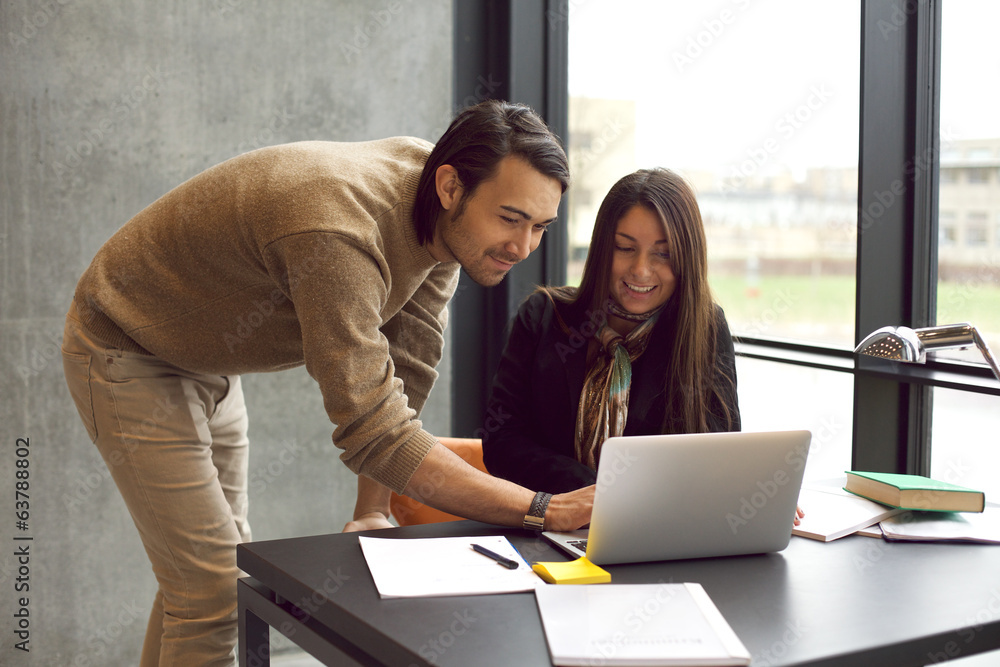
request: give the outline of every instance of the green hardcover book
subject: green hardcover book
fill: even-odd
[[[985,497],[983,492],[918,475],[847,471],[847,482],[844,490],[877,502],[894,507],[912,510],[982,512],[985,505]]]

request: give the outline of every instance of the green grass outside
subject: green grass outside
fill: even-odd
[[[710,282],[716,300],[724,309],[732,333],[745,336],[786,339],[847,349],[854,345],[855,281],[853,276],[762,276],[751,284],[743,276],[710,276]]]
[[[855,316],[855,280],[853,276],[785,276],[761,277],[753,287],[742,276],[712,276],[710,282],[716,299],[724,309],[733,330],[780,337],[807,338],[794,332],[852,330]],[[991,348],[1000,347],[1000,287],[992,285],[972,285],[964,283],[941,282],[938,291],[938,322],[942,324],[970,322],[989,340]],[[817,342],[837,343],[839,337],[835,334]],[[852,341],[844,339],[841,343],[849,346]]]
[[[1000,338],[1000,286],[990,285],[972,285],[961,283],[938,283],[938,322],[942,324],[965,322],[971,323],[985,336],[992,336],[993,340]],[[991,342],[991,347],[995,344]]]
[[[855,278],[851,276],[763,276],[752,287],[743,276],[711,275],[710,283],[717,302],[723,307],[733,330],[768,336],[804,339],[813,343],[853,346],[855,308]],[[958,282],[940,282],[938,288],[938,322],[942,324],[970,322],[982,333],[995,353],[1000,349],[1000,286],[983,284],[975,285]],[[822,331],[835,332],[824,336]]]

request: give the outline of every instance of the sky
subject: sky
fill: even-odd
[[[690,169],[737,165],[753,158],[766,162],[768,167],[851,166],[857,165],[860,46],[860,3],[811,0],[712,0],[698,3],[675,0],[567,0],[570,23],[570,95],[637,100],[637,160],[640,165],[655,163]],[[943,6],[942,120],[957,137],[1000,136],[1000,91],[994,82],[1000,69],[1000,51],[991,46],[1000,15],[1000,4],[992,0],[946,0]]]
[[[942,33],[942,60],[941,85],[942,127],[948,127],[956,136],[973,138],[1000,137],[1000,86],[996,85],[1000,77],[1000,51],[995,45],[997,26],[1000,22],[1000,4],[993,0],[946,0],[943,4]]]

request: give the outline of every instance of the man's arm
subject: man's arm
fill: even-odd
[[[532,491],[478,471],[423,431],[405,397],[403,381],[396,377],[387,339],[379,329],[382,324],[379,306],[389,297],[382,276],[368,249],[334,234],[298,234],[273,244],[268,255],[269,271],[276,275],[289,274],[288,266],[299,266],[288,283],[302,333],[302,342],[307,371],[319,383],[328,415],[336,426],[335,444],[346,451],[340,458],[356,473],[363,471],[390,488],[394,488],[430,506],[460,516],[503,525],[520,526],[534,496]],[[544,525],[562,530],[577,528],[589,522],[594,489],[588,488],[552,498]],[[348,294],[352,298],[331,298]],[[332,292],[331,285],[342,287]]]
[[[469,464],[442,444],[438,443],[433,446],[412,476],[405,489],[405,494],[431,507],[467,518],[500,525],[520,527],[534,497],[534,492],[511,482],[485,474]],[[590,486],[567,493],[553,496],[545,515],[544,530],[564,531],[577,529],[590,523],[595,486]]]
[[[454,514],[495,524],[520,526],[535,493],[517,485],[485,474],[467,463],[448,448],[438,443],[430,452],[418,468],[406,489],[406,494],[432,507]],[[345,525],[343,532],[350,532],[394,527],[389,520],[391,491],[387,487],[359,474],[357,497],[353,520]],[[571,530],[589,523],[594,487],[590,486],[568,494],[553,496],[546,511],[545,528],[551,530]]]

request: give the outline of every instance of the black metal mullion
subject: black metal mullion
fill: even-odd
[[[905,270],[905,252],[906,208],[901,199],[905,192],[905,183],[897,178],[907,151],[905,126],[910,119],[906,116],[906,35],[899,25],[886,32],[879,30],[879,24],[890,19],[892,5],[876,0],[869,0],[862,3],[861,82],[859,157],[856,342],[869,332],[888,324],[899,324],[909,319],[903,299],[909,272]],[[854,469],[897,472],[905,468],[908,430],[901,417],[909,400],[908,387],[890,380],[855,375],[852,465]]]
[[[911,310],[913,326],[928,326],[936,323],[938,209],[940,78],[940,25],[941,7],[938,0],[928,0],[926,7],[920,7],[915,17],[915,30],[913,35],[914,105],[913,149],[914,170],[912,207],[913,247]],[[908,443],[906,472],[929,475],[931,466],[931,442],[934,392],[929,388],[922,387],[911,395],[909,419],[912,435]]]
[[[868,0],[862,3],[862,51],[859,186],[859,205],[856,340],[885,325],[921,326],[931,315],[935,216],[936,181],[935,124],[937,111],[936,94],[938,7],[927,0]],[[853,467],[861,469],[925,474],[929,467],[930,387],[863,371],[855,376]],[[860,359],[856,367],[864,370],[870,362]]]
[[[567,151],[569,146],[568,109],[569,104],[568,81],[568,30],[569,12],[565,0],[545,0],[545,18],[546,40],[545,62],[546,118],[552,131],[561,139]],[[544,279],[547,284],[562,285],[567,281],[568,251],[568,197],[564,196],[559,208],[559,223],[547,232],[544,239]]]

